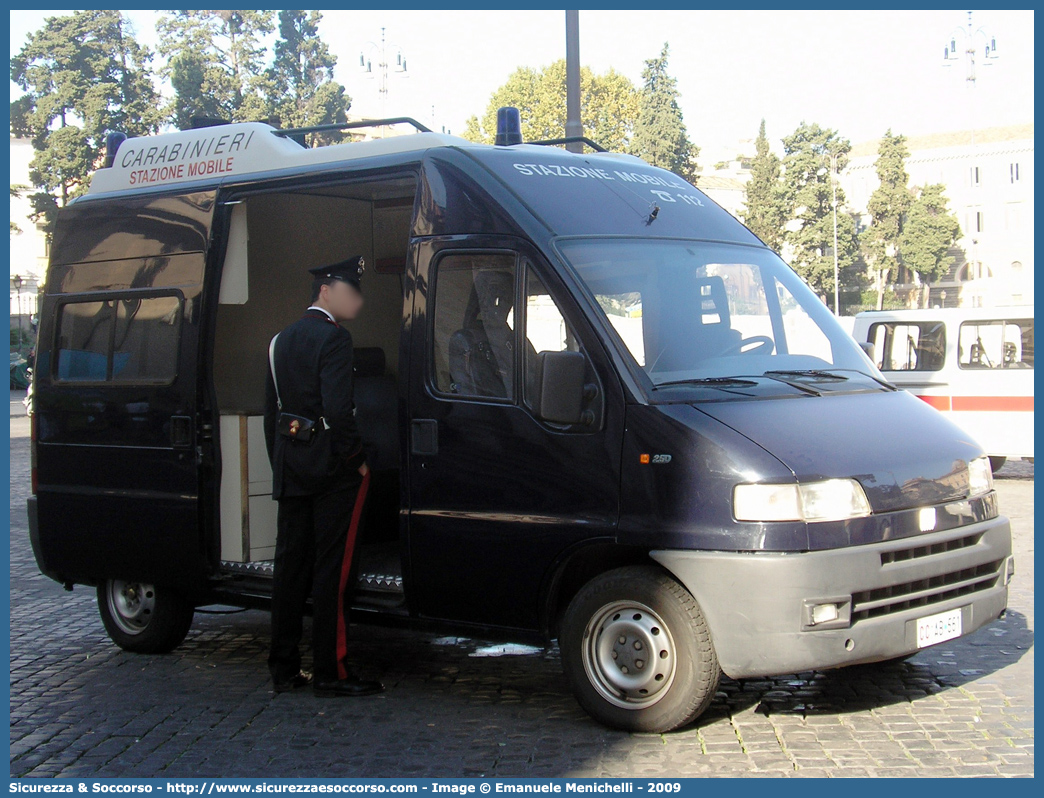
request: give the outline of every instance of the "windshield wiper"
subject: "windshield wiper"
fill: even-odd
[[[803,370],[772,370],[764,372],[766,376],[773,376],[777,375],[781,376],[802,377],[812,377],[824,379],[831,379],[841,381],[845,381],[849,379],[848,377],[825,370],[809,369]]]
[[[755,386],[758,384],[755,380],[732,377],[708,377],[706,378],[695,378],[674,380],[658,383],[653,386],[654,390],[661,388],[660,387],[686,384],[703,385],[709,385],[713,387],[738,386]]]
[[[884,387],[890,390],[897,390],[896,386],[882,379],[862,371],[855,369],[838,369],[834,370],[816,369],[810,369],[806,370],[777,370],[765,372],[766,375],[796,376],[809,376],[824,379],[830,379],[840,381],[846,381],[850,378],[842,374],[836,373],[842,371],[849,371],[872,380]]]

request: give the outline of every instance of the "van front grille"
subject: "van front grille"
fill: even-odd
[[[930,556],[960,549],[976,545],[984,535],[983,531],[973,534],[928,545],[922,545],[909,548],[889,551],[881,553],[881,561],[882,565]]]
[[[1005,560],[998,560],[976,566],[948,573],[853,594],[852,613],[853,623],[859,620],[900,612],[912,608],[923,607],[989,589],[995,586],[1002,575],[1001,569]]]

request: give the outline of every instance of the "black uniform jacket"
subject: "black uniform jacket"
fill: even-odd
[[[353,397],[353,343],[350,333],[320,310],[308,310],[301,319],[285,328],[280,334],[275,346],[274,359],[283,411],[318,421],[322,417],[330,428],[320,433],[333,435],[333,452],[344,458],[346,478],[352,478],[366,458],[362,440],[355,421]],[[279,411],[270,368],[267,381],[264,426],[269,455],[273,468],[273,494],[275,498],[310,495],[318,492],[316,485],[304,483],[283,467],[282,449],[291,442],[276,433],[276,421]]]

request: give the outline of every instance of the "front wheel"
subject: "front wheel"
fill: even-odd
[[[563,615],[560,638],[563,667],[579,704],[594,718],[609,726],[629,731],[661,733],[686,725],[702,713],[714,698],[721,672],[704,616],[692,595],[665,572],[652,566],[631,566],[608,571],[587,583],[573,599]]]
[[[175,648],[185,639],[192,622],[195,607],[174,590],[134,581],[107,580],[96,588],[99,612],[108,635],[122,649],[133,652],[151,654],[167,653]]]

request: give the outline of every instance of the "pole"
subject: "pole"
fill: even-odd
[[[839,278],[837,224],[836,175],[836,153],[831,153],[831,179],[832,195],[833,217],[833,248],[834,270],[834,313],[836,317],[840,317],[839,298]]]
[[[580,98],[579,30],[578,10],[566,10],[566,62],[567,116],[565,130],[566,137],[578,137],[583,135],[583,129],[581,119]],[[583,145],[578,142],[565,145],[570,152],[579,153],[583,152]]]

